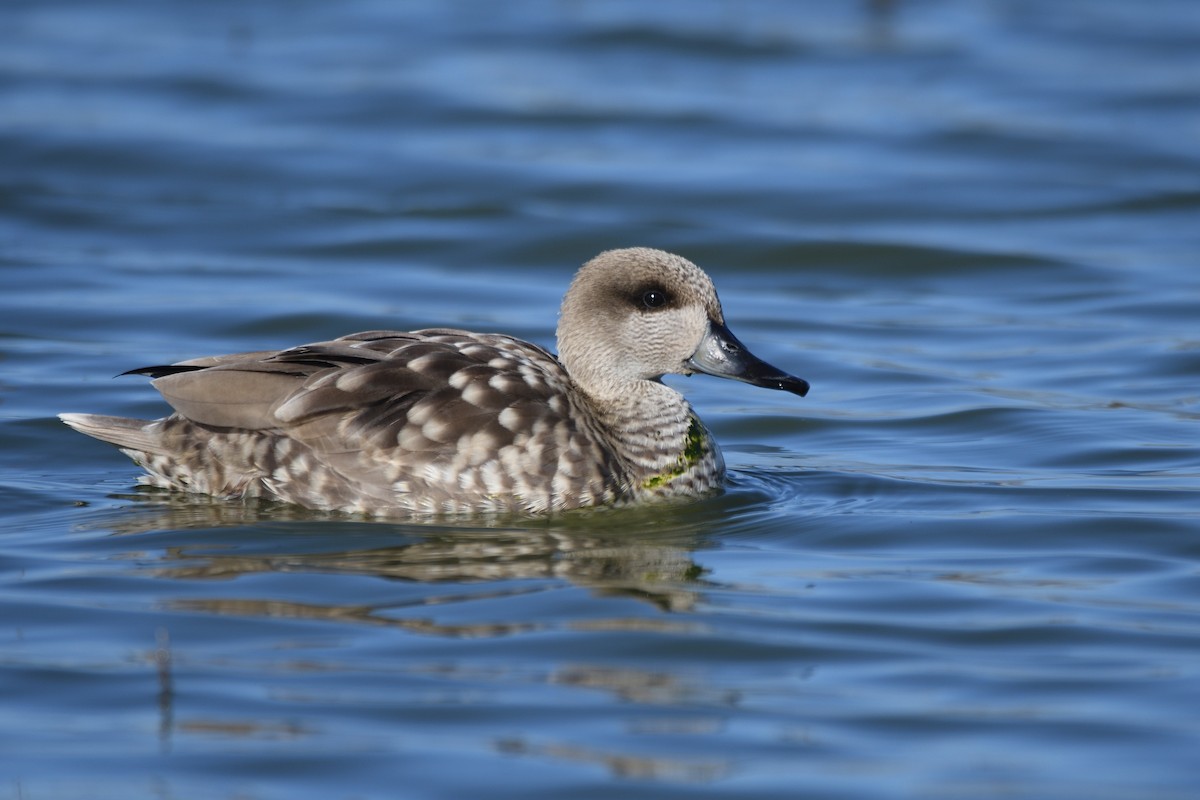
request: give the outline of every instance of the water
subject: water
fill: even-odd
[[[836,2],[283,3],[9,2],[0,9],[0,798],[483,798],[1193,798],[1200,783],[1200,504],[1200,268],[1200,20],[1187,0]],[[448,325],[503,331],[551,345],[558,301],[575,267],[601,249],[640,243],[679,251],[714,274],[733,330],[762,357],[813,382],[807,399],[701,377],[678,381],[721,442],[732,470],[729,492],[690,506],[443,526],[363,523],[277,507],[232,505],[137,490],[132,463],[56,422],[61,410],[157,417],[165,407],[142,379],[110,377],[133,367],[207,354],[290,345],[372,328]]]

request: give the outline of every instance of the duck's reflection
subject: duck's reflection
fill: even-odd
[[[503,589],[502,594],[542,590],[526,584],[537,579],[561,579],[604,596],[635,598],[671,612],[692,610],[697,601],[704,570],[690,558],[708,518],[695,505],[576,513],[555,519],[512,519],[472,520],[470,525],[389,524],[332,518],[289,506],[239,505],[178,496],[156,494],[138,498],[138,512],[104,526],[120,534],[193,530],[189,543],[166,545],[148,567],[156,576],[192,580],[227,580],[258,573],[313,573],[372,576],[384,579],[431,584],[523,583]],[[332,620],[404,627],[424,633],[457,636],[501,635],[530,629],[531,623],[472,625],[441,625],[397,617],[396,612],[415,602],[353,605],[264,600],[260,598],[210,597],[177,601],[176,606],[219,613]],[[420,605],[452,603],[456,598],[438,594],[421,598]],[[469,599],[485,599],[472,588]]]
[[[540,633],[691,636],[704,633],[706,625],[691,613],[708,586],[692,555],[729,502],[583,513],[547,520],[494,520],[468,525],[385,524],[333,518],[290,507],[241,505],[153,493],[129,498],[133,505],[92,516],[92,524],[130,537],[139,568],[167,581],[217,582],[198,591],[195,585],[162,603],[170,609],[238,617],[313,620],[464,640]],[[609,695],[616,706],[640,707],[636,746],[559,738],[560,734],[512,736],[509,717],[498,716],[504,731],[479,731],[504,756],[556,760],[601,767],[617,776],[684,782],[715,780],[729,771],[725,759],[658,757],[643,750],[662,728],[667,738],[718,733],[724,713],[739,702],[738,692],[712,686],[698,673],[591,659],[581,651],[574,657],[518,666],[466,659],[416,663],[407,658],[375,669],[396,672],[393,688],[414,675],[424,686],[432,668],[449,685],[534,684]],[[306,726],[303,710],[286,722],[212,714],[179,716],[175,707],[180,688],[173,674],[178,660],[164,629],[151,659],[158,674],[161,747],[181,735],[253,740],[315,735],[321,726]],[[537,594],[581,590],[602,601],[583,613],[548,613],[558,599],[542,600]],[[366,578],[360,598],[350,602],[344,579]],[[305,577],[302,595],[297,581],[241,580],[269,575]],[[207,666],[189,659],[190,669],[226,669],[225,663]],[[314,661],[306,658],[295,669],[312,670]],[[274,665],[285,672],[293,669],[287,661]],[[334,671],[345,668],[330,661],[324,669]]]
[[[491,739],[491,748],[505,756],[536,758],[599,766],[618,778],[690,783],[709,782],[725,777],[733,769],[730,758],[696,755],[691,757],[655,756],[645,752],[646,737],[661,734],[674,739],[681,735],[700,736],[719,734],[725,726],[720,715],[715,713],[703,716],[640,718],[630,732],[640,737],[640,748],[628,752],[523,733]],[[737,697],[732,693],[717,693],[666,672],[577,664],[550,672],[544,677],[548,683],[612,692],[622,703],[675,707],[716,708],[736,706]],[[320,737],[321,729],[293,719],[277,721],[199,716],[176,721],[173,664],[170,642],[165,632],[160,630],[158,647],[154,654],[159,680],[159,743],[164,753],[170,752],[175,735],[200,736],[238,741],[279,741]]]

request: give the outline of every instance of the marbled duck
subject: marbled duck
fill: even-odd
[[[508,336],[449,329],[365,332],[283,350],[208,357],[130,371],[149,376],[175,413],[154,421],[85,414],[60,415],[73,429],[115,445],[148,471],[141,483],[225,497],[267,497],[317,509],[377,515],[446,514],[512,510],[537,513],[658,498],[700,496],[721,486],[725,466],[716,443],[684,397],[661,382],[662,375],[701,372],[805,396],[809,384],[754,357],[729,331],[711,278],[685,258],[654,249],[632,248],[604,252],[580,268],[563,301],[557,332],[558,357],[538,346]]]

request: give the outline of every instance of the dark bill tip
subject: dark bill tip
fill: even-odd
[[[759,381],[754,381],[755,385],[784,391],[792,393],[802,397],[806,396],[810,388],[810,384],[806,380],[793,376],[785,374],[781,374],[777,376],[763,378]]]
[[[790,392],[802,397],[808,393],[810,386],[807,381],[784,372],[754,356],[732,333],[724,324],[710,322],[708,331],[700,345],[687,363],[689,367],[706,374],[738,380],[757,386]]]

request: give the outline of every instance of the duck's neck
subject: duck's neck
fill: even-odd
[[[608,430],[608,437],[617,455],[629,470],[630,488],[634,494],[666,495],[706,491],[720,484],[724,473],[724,464],[716,444],[687,401],[675,390],[655,381],[637,381],[617,395],[596,403],[597,416]]]

